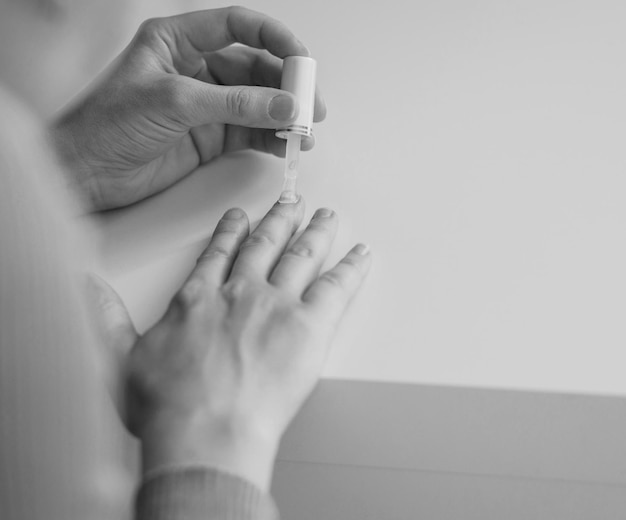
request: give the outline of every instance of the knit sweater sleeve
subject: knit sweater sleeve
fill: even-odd
[[[182,468],[155,474],[144,480],[136,499],[136,520],[278,520],[279,516],[278,511],[272,498],[244,479],[215,469],[197,467],[199,468]]]

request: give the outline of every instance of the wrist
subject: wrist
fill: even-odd
[[[264,492],[269,491],[275,458],[278,450],[279,439],[247,423],[229,418],[210,421],[203,419],[179,419],[161,418],[146,426],[141,433],[142,447],[142,465],[144,475],[155,472],[176,468],[194,466],[205,466],[215,468],[243,478],[251,482]]]

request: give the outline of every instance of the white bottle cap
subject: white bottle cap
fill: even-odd
[[[303,136],[311,136],[314,114],[316,79],[316,62],[313,58],[298,56],[289,56],[284,59],[283,64],[281,83],[281,89],[288,91],[295,95],[299,102],[299,113],[297,118],[289,127],[276,131],[276,136],[285,139],[290,132],[294,132]]]

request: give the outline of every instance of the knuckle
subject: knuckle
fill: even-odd
[[[344,289],[344,284],[343,279],[336,273],[332,271],[323,274],[319,279],[323,281],[329,285],[340,289]]]
[[[309,245],[305,244],[294,244],[285,254],[285,256],[291,256],[301,258],[313,258],[315,255],[315,251],[313,247]]]
[[[246,287],[246,283],[242,280],[238,279],[234,279],[229,281],[223,285],[221,289],[222,295],[227,302],[231,303],[238,300],[242,297],[245,292]]]
[[[247,10],[247,9],[240,5],[232,5],[227,8],[227,12],[229,16],[233,16],[235,17],[243,15]]]
[[[227,93],[226,102],[226,107],[229,113],[239,118],[243,118],[247,113],[252,101],[251,93],[246,87],[234,87]]]
[[[245,18],[251,15],[258,15],[258,13],[240,5],[232,5],[225,8],[226,14],[226,27],[229,32],[231,36],[232,41],[238,41],[234,30],[242,18]]]
[[[159,80],[158,85],[155,84],[156,100],[161,108],[166,108],[174,114],[188,110],[190,105],[190,99],[187,91],[175,75],[168,74]]]
[[[342,259],[341,262],[343,265],[347,266],[353,270],[360,272],[361,264],[355,257],[350,255]]]
[[[214,245],[209,248],[198,258],[197,263],[198,264],[204,261],[213,259],[224,260],[230,258],[231,252],[227,249],[223,247]]]
[[[263,247],[261,248],[270,247],[275,247],[277,244],[276,240],[271,236],[267,234],[263,234],[259,233],[250,235],[243,243],[241,247],[243,249],[254,247]]]
[[[188,91],[176,76],[172,74],[164,74],[155,81],[148,83],[133,86],[134,93],[142,105],[152,110],[157,110],[161,117],[158,119],[159,123],[169,126],[172,123],[187,125],[183,124],[184,116],[189,110],[190,103],[191,99]]]
[[[296,305],[292,307],[279,309],[276,314],[279,323],[283,324],[284,328],[289,331],[289,335],[294,338],[306,338],[317,334],[320,328],[320,323],[312,320],[311,313],[304,311]],[[295,341],[294,346],[302,345],[306,341]]]
[[[142,23],[138,31],[138,34],[141,40],[149,42],[153,41],[161,37],[161,35],[163,28],[163,20],[160,18],[149,18]]]
[[[205,285],[200,279],[191,279],[177,292],[172,301],[172,303],[176,308],[184,313],[187,313],[199,307],[206,299],[206,290]]]

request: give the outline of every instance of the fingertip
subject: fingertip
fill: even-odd
[[[305,212],[305,200],[299,193],[294,201],[284,199],[281,193],[281,196],[277,202],[273,205],[272,211],[275,211],[283,217],[291,219],[294,224],[294,229],[299,228],[303,221]]]
[[[352,248],[346,256],[343,261],[348,264],[354,266],[358,274],[360,280],[357,284],[357,288],[363,283],[369,272],[372,262],[371,246],[368,244],[359,243]]]
[[[367,244],[360,243],[356,245],[355,245],[350,252],[359,256],[366,256],[370,255],[371,249],[369,245]]]
[[[246,236],[249,232],[249,220],[247,214],[240,208],[234,207],[225,212],[217,224],[214,233],[215,234],[222,232],[232,232],[239,236]]]
[[[357,265],[362,278],[364,278],[368,272],[371,264],[371,248],[369,244],[359,243],[352,248],[346,256],[344,260],[350,263]]]
[[[327,106],[325,101],[320,91],[319,87],[316,87],[316,91],[314,111],[314,122],[321,122],[326,119],[327,113]]]
[[[319,229],[321,228],[326,230],[330,230],[333,234],[333,238],[338,228],[339,222],[338,214],[333,210],[326,207],[318,208],[310,219],[309,226]]]
[[[191,104],[187,109],[189,116],[188,124],[193,127],[214,123],[221,123],[255,129],[278,129],[288,126],[297,118],[300,108],[296,97],[291,93],[277,88],[245,85],[226,86],[197,82],[192,87],[191,91],[195,97],[195,104]]]
[[[306,57],[310,57],[311,53],[309,49],[302,41],[298,39],[297,41],[300,48],[299,55]]]
[[[242,209],[236,207],[230,209],[226,211],[222,218],[222,220],[240,220],[248,216],[246,214]]]
[[[305,202],[303,197],[299,193],[295,199],[295,200],[288,202],[279,200],[275,202],[273,207],[282,215],[286,216],[293,215],[299,215],[301,219],[304,214],[305,206]]]
[[[274,123],[287,124],[292,122],[297,118],[299,111],[299,104],[297,98],[291,93],[286,91],[282,91],[270,99],[268,106],[268,113]]]
[[[312,218],[312,220],[325,218],[323,219],[331,219],[336,218],[336,213],[332,209],[323,207],[324,208],[319,208],[314,214]]]
[[[302,139],[301,144],[301,150],[304,151],[309,151],[314,148],[316,142],[315,138],[313,134],[309,135],[311,136],[306,136]]]
[[[221,222],[225,223],[222,225],[229,225],[230,227],[234,227],[238,229],[240,227],[246,230],[250,229],[249,228],[249,220],[248,216],[246,212],[240,208],[234,207],[227,210],[221,218]]]

